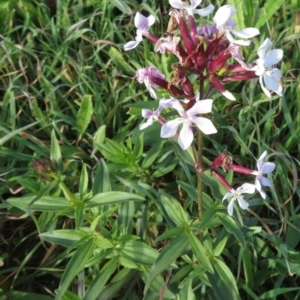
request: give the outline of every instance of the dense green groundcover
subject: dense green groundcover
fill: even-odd
[[[236,97],[235,103],[218,94],[214,94],[214,122],[219,131],[214,137],[204,137],[203,161],[208,167],[216,156],[226,149],[236,163],[255,169],[255,158],[268,149],[269,159],[277,165],[271,178],[273,186],[267,190],[268,197],[263,201],[257,193],[249,202],[251,211],[235,210],[234,217],[230,217],[222,200],[225,190],[206,170],[202,175],[204,216],[198,220],[196,169],[190,163],[190,152],[181,150],[176,139],[160,139],[158,123],[142,132],[137,126],[142,122],[141,109],[158,107],[144,86],[135,81],[135,69],[151,65],[158,67],[169,79],[174,57],[168,54],[161,55],[153,52],[153,45],[145,39],[135,50],[124,52],[122,45],[135,37],[134,16],[137,11],[157,17],[151,31],[163,35],[166,29],[170,7],[168,1],[132,0],[0,0],[0,194],[1,200],[0,299],[156,299],[300,299],[300,221],[299,208],[300,190],[298,182],[300,143],[300,88],[299,83],[300,37],[296,14],[300,7],[299,1],[270,0],[210,1],[216,8],[229,3],[238,9],[237,17],[244,27],[258,27],[261,34],[253,39],[254,50],[269,36],[276,47],[284,50],[284,57],[279,67],[282,72],[283,97],[264,95],[256,79],[226,86]],[[245,50],[245,59],[250,62],[256,60],[256,51]],[[245,175],[235,176],[235,185],[245,182]],[[168,96],[163,90],[157,90],[158,99]],[[231,183],[233,173],[228,172],[226,179]]]

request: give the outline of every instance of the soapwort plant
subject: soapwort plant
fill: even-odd
[[[202,245],[207,245],[207,229],[213,226],[212,221],[214,213],[218,216],[218,222],[224,225],[227,231],[231,233],[235,232],[237,239],[244,245],[245,240],[236,234],[243,225],[240,213],[235,207],[236,203],[243,209],[257,216],[249,207],[250,197],[265,200],[268,192],[264,189],[272,187],[272,182],[268,177],[275,170],[275,163],[264,161],[267,155],[267,151],[263,152],[257,160],[257,171],[236,163],[234,158],[229,155],[226,148],[211,163],[205,158],[204,136],[208,136],[212,144],[219,125],[214,115],[216,102],[229,100],[236,101],[235,93],[226,88],[229,82],[246,82],[257,78],[265,95],[270,98],[275,93],[282,97],[282,87],[280,82],[281,72],[276,66],[282,58],[284,52],[280,49],[272,49],[272,42],[268,37],[258,48],[256,61],[246,62],[243,56],[243,49],[250,46],[253,51],[256,47],[257,40],[253,41],[260,33],[257,28],[236,29],[237,24],[232,18],[237,11],[232,5],[225,5],[219,8],[214,15],[213,22],[205,21],[207,16],[212,13],[214,9],[213,5],[200,9],[201,0],[185,2],[178,0],[170,0],[171,9],[169,13],[169,22],[164,36],[156,36],[150,27],[154,22],[154,16],[144,16],[139,12],[135,14],[134,23],[137,29],[136,41],[130,41],[124,45],[124,50],[128,51],[141,46],[142,37],[149,40],[153,44],[153,48],[157,55],[174,55],[176,62],[171,65],[171,75],[168,79],[160,69],[150,65],[136,71],[136,78],[139,83],[144,83],[151,97],[158,100],[158,106],[155,110],[147,109],[142,109],[142,116],[147,120],[138,127],[141,131],[157,122],[161,125],[160,137],[164,139],[178,136],[177,142],[181,150],[191,156],[192,165],[197,177],[197,186],[194,191],[197,198],[198,208],[198,220],[185,228],[188,233],[192,250],[200,265],[209,273],[219,272],[218,266],[229,271],[223,263],[214,261],[211,250],[205,249]],[[222,197],[215,197],[214,204],[218,209],[210,207],[203,201],[207,194],[203,182],[216,184],[222,192]],[[146,291],[155,276],[163,269],[156,264],[152,268],[146,286]],[[230,217],[234,216],[238,224],[221,214],[222,208],[221,202],[227,204],[227,211]],[[165,258],[170,249],[179,237],[177,236],[161,253],[161,259]],[[244,174],[242,184],[236,183],[232,174]],[[164,98],[160,100],[157,94],[158,89],[163,89]],[[181,157],[183,166],[187,164],[182,155]],[[236,297],[229,291],[231,300]],[[231,274],[224,281],[228,284]],[[200,19],[202,26],[196,25]]]
[[[154,112],[148,109],[142,109],[142,116],[149,120],[140,126],[141,130],[153,124],[154,119],[162,125],[160,138],[169,138],[177,134],[179,146],[184,150],[191,147],[193,151],[193,159],[198,178],[199,219],[202,220],[202,193],[201,174],[205,169],[202,158],[203,148],[203,135],[213,135],[218,131],[213,122],[213,100],[208,97],[220,92],[225,98],[234,101],[235,95],[226,89],[226,83],[234,81],[245,81],[259,77],[260,85],[267,97],[271,97],[271,91],[282,97],[282,87],[280,83],[281,71],[273,66],[282,59],[283,53],[281,49],[270,50],[272,43],[268,37],[259,48],[257,52],[259,57],[255,63],[245,63],[242,54],[242,46],[249,47],[251,43],[250,39],[260,34],[257,28],[234,29],[237,24],[231,17],[236,13],[236,9],[230,5],[225,5],[219,8],[213,18],[213,24],[205,24],[198,29],[196,15],[203,17],[209,15],[215,8],[211,5],[202,9],[195,9],[202,1],[190,1],[190,5],[177,0],[170,0],[171,10],[169,14],[170,18],[165,37],[159,37],[149,32],[150,26],[154,24],[154,16],[145,17],[139,12],[135,15],[134,22],[137,29],[136,42],[131,41],[124,45],[124,50],[131,50],[138,46],[142,40],[142,36],[149,39],[154,45],[154,50],[163,54],[167,52],[176,56],[178,62],[172,65],[172,76],[168,81],[160,70],[150,66],[137,70],[136,75],[138,82],[144,83],[152,98],[157,98],[154,88],[164,88],[169,95],[169,99],[162,99]],[[275,167],[274,163],[262,163],[263,158],[267,155],[266,150],[257,161],[258,171],[245,170],[246,168],[229,163],[228,157],[224,153],[217,157],[210,168],[214,177],[229,191],[222,200],[233,197],[228,207],[228,214],[233,215],[233,202],[237,199],[242,209],[247,209],[248,205],[241,195],[242,191],[252,194],[257,190],[265,200],[266,194],[261,185],[271,187],[270,180],[262,175],[271,173]],[[235,190],[216,169],[219,165],[224,167],[224,159],[227,160],[225,169],[246,174],[256,175],[255,184],[244,183],[244,185]],[[162,116],[163,110],[175,110],[180,117],[168,119]],[[190,79],[191,75],[195,75],[197,79],[192,82]],[[248,189],[242,188],[247,184]],[[241,38],[237,40],[234,36]],[[219,99],[215,101],[223,101]]]
[[[31,167],[28,174],[11,178],[6,183],[18,182],[25,193],[5,200],[6,208],[22,211],[21,219],[32,218],[37,229],[32,235],[42,240],[31,250],[26,249],[26,258],[17,258],[18,268],[6,268],[7,279],[14,275],[12,289],[21,276],[28,282],[42,274],[47,275],[47,282],[40,285],[56,299],[179,299],[265,299],[273,295],[284,295],[285,299],[296,299],[299,295],[298,279],[288,275],[299,274],[299,254],[296,250],[299,220],[296,206],[291,212],[281,205],[289,196],[290,186],[281,193],[279,201],[274,185],[290,174],[278,157],[274,163],[276,144],[270,145],[270,131],[265,138],[259,135],[273,109],[265,110],[266,105],[278,107],[283,95],[280,66],[283,51],[274,47],[270,39],[260,38],[260,30],[235,23],[237,11],[231,4],[216,9],[213,5],[201,6],[201,0],[170,0],[168,10],[163,3],[163,24],[168,23],[163,34],[156,34],[157,19],[143,0],[140,8],[146,9],[134,14],[130,8],[112,22],[98,7],[88,20],[81,15],[76,21],[69,19],[69,29],[62,28],[71,15],[65,13],[65,5],[57,5],[58,17],[39,17],[43,30],[37,28],[28,35],[27,22],[24,28],[8,31],[18,38],[3,40],[2,49],[11,49],[10,57],[3,51],[3,83],[7,89],[4,99],[2,116],[6,123],[15,119],[13,112],[26,115],[22,127],[12,131],[6,125],[1,127],[7,132],[1,154],[8,153],[14,167],[16,155]],[[14,88],[21,86],[21,73],[25,75],[30,70],[31,76],[25,79],[29,105],[24,105],[22,97],[17,101],[18,109],[11,108]],[[101,10],[114,5],[123,8],[129,3],[136,9],[136,1],[102,1]],[[70,2],[72,14],[82,14],[82,5],[91,6],[83,1]],[[29,277],[30,267],[26,268],[30,254],[41,270]],[[22,58],[33,53],[41,54],[41,59],[27,66]],[[136,69],[136,79],[144,92],[136,94],[136,82],[128,83],[128,77],[134,74],[133,65]],[[123,101],[134,109],[124,119],[123,110],[116,110]],[[250,123],[248,131],[242,132],[244,120],[250,116],[259,124]],[[130,34],[125,18],[132,14],[135,28]],[[37,46],[56,47],[44,61],[44,52]],[[246,91],[258,91],[245,108]],[[296,133],[292,133],[288,143],[289,151],[295,144]],[[138,96],[150,98],[148,102],[130,103]],[[45,101],[46,114],[37,106],[42,97]],[[36,122],[27,123],[32,110],[36,115]],[[19,61],[22,71],[16,74],[15,61]],[[244,154],[257,153],[243,160],[237,154]],[[42,90],[37,102],[30,97]],[[287,297],[292,282],[294,297]],[[253,127],[250,144],[245,143]],[[277,139],[290,132],[284,129]],[[36,136],[25,133],[32,128]],[[53,53],[64,53],[57,56],[53,63]],[[90,43],[98,35],[102,40]],[[32,43],[39,36],[42,43]],[[290,127],[298,127],[297,119]],[[145,42],[146,50],[139,56]],[[285,127],[285,119],[278,126]],[[270,127],[275,127],[275,116]],[[50,151],[46,146],[51,139]],[[56,111],[61,104],[64,110]],[[35,81],[30,86],[28,78]],[[235,119],[238,111],[242,117]],[[112,38],[106,42],[103,36]],[[44,131],[50,138],[44,138]]]

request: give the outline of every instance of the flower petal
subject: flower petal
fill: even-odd
[[[262,198],[265,199],[266,199],[266,195],[267,196],[264,190],[261,189],[259,192]]]
[[[148,21],[147,17],[146,17],[140,13],[138,12],[137,12],[134,19],[134,23],[137,29],[143,29],[148,28]]]
[[[223,25],[226,24],[227,21],[230,20],[231,16],[237,11],[233,6],[227,5],[223,5],[225,6],[220,7],[217,11],[213,19],[214,22],[217,26],[218,27]]]
[[[141,42],[139,41],[130,41],[123,46],[125,51],[131,50],[138,46],[138,44]]]
[[[182,118],[179,118],[169,121],[162,125],[161,132],[161,137],[164,138],[168,138],[174,136],[176,134],[178,127],[182,122],[183,124],[183,120]]]
[[[197,14],[203,17],[208,16],[214,9],[214,7],[211,3],[210,5],[202,9],[194,9],[193,12],[195,14]],[[195,5],[194,7],[196,7]]]
[[[260,181],[263,186],[271,187],[272,186],[270,180],[266,177],[262,177],[261,176]]]
[[[146,77],[144,81],[144,83],[152,98],[157,99],[156,93],[152,86],[151,85],[149,78],[150,77]]]
[[[189,117],[195,115],[199,114],[203,114],[210,113],[212,109],[212,106],[213,100],[209,99],[205,99],[207,100],[202,100],[198,101],[186,112]]]
[[[173,7],[177,9],[185,9],[185,6],[183,5],[181,0],[169,0],[169,4]]]
[[[248,202],[241,197],[238,197],[237,199],[240,207],[245,210],[247,209],[249,205]]]
[[[216,133],[217,131],[217,130],[213,124],[209,119],[201,117],[196,117],[194,116],[190,118],[192,122],[196,124],[199,129],[205,134],[207,135]]]
[[[264,59],[265,57],[266,52],[268,48],[272,45],[272,43],[269,38],[266,38],[266,39],[263,43],[259,48],[258,50],[258,54],[259,58],[260,58]]]
[[[237,188],[237,191],[241,191],[239,192],[242,193],[253,194],[255,192],[255,188],[256,188],[254,184],[246,183],[244,183],[241,187]]]
[[[227,192],[229,193],[226,193],[222,200],[222,202],[227,199],[233,197],[233,194],[231,192]]]
[[[228,30],[226,30],[225,33],[227,38],[231,43],[241,45],[248,46],[250,45],[250,41],[238,40],[237,40],[232,36],[230,31]]]
[[[269,75],[269,72],[267,72],[264,74],[264,78],[265,84],[266,86],[269,90],[274,91],[279,95],[282,96],[282,88],[279,82],[273,76],[273,74]]]
[[[265,150],[261,155],[258,160],[258,162],[260,161],[264,161],[263,160],[267,155],[267,150]]]
[[[263,164],[261,168],[261,172],[264,174],[268,174],[272,172],[273,172],[273,171],[275,168],[275,163],[269,162],[267,162]]]
[[[185,111],[181,104],[177,99],[171,98],[169,104],[168,102],[169,107],[176,109],[180,115],[181,116],[185,115]]]
[[[266,55],[264,60],[265,62],[265,66],[272,66],[280,62],[283,56],[283,50],[281,49],[272,49],[274,50],[270,50]]]
[[[231,32],[235,35],[241,38],[251,38],[261,33],[259,31],[257,28],[245,28],[247,29],[240,30],[236,30],[232,29]]]
[[[255,186],[256,190],[260,192],[262,189],[260,181],[256,178],[255,182]]]
[[[142,115],[144,118],[148,118],[153,117],[154,113],[153,110],[147,109],[142,109]]]
[[[263,91],[267,97],[271,98],[271,95],[268,89],[265,88],[263,81],[263,76],[260,76],[259,79],[260,84]]]
[[[155,22],[155,17],[153,15],[149,15],[147,18],[148,24],[148,28],[154,24]]]
[[[229,215],[232,216],[233,215],[233,211],[234,199],[232,199],[229,203],[227,209]]]
[[[187,122],[183,124],[182,130],[181,130],[179,135],[178,142],[180,146],[183,150],[186,150],[191,144],[193,142],[194,136],[193,132],[191,128],[188,124]]]
[[[149,125],[150,127],[153,123],[153,118],[148,118],[146,122],[144,123],[139,125],[139,129],[142,130],[148,127]]]

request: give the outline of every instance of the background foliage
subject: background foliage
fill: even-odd
[[[157,16],[152,32],[163,34],[167,26],[169,8],[168,1],[49,0],[45,1],[1,0],[0,5],[0,100],[0,173],[1,221],[0,286],[3,299],[125,299],[299,299],[300,256],[299,249],[300,230],[298,177],[300,144],[299,41],[299,1],[226,1],[238,9],[237,18],[242,27],[257,26],[262,33],[253,41],[257,48],[268,36],[284,53],[282,67],[284,96],[266,99],[255,79],[245,84],[235,83],[228,88],[238,99],[234,103],[221,97],[215,103],[214,112],[218,133],[214,139],[205,138],[205,161],[210,162],[226,148],[238,163],[252,167],[263,149],[268,149],[271,159],[277,164],[272,187],[265,202],[258,197],[250,201],[252,213],[235,211],[235,218],[229,217],[221,200],[224,192],[207,171],[203,174],[205,215],[202,222],[197,221],[197,200],[194,167],[189,165],[190,155],[178,148],[176,140],[160,140],[158,124],[142,132],[138,130],[141,108],[157,106],[143,86],[136,82],[134,77],[136,68],[153,65],[169,76],[173,59],[170,55],[157,55],[147,40],[134,51],[124,52],[121,46],[134,37],[133,17],[137,11]],[[41,160],[46,169],[34,169],[33,159]],[[244,53],[247,62],[256,60],[255,52]],[[214,1],[215,8],[224,5],[225,1]]]

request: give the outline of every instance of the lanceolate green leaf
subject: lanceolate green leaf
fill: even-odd
[[[61,245],[65,247],[71,247],[72,245],[88,235],[90,233],[83,231],[79,230],[63,229],[59,229],[61,230],[47,231],[49,232],[40,233],[40,238],[50,243],[55,243]]]
[[[81,246],[77,249],[76,249],[65,270],[60,283],[57,294],[55,299],[60,300],[62,296],[65,292],[72,281],[78,273],[80,271],[83,269],[86,263],[90,257],[94,250],[95,246],[93,239],[93,238],[88,239],[90,240],[85,240]]]
[[[80,199],[83,200],[85,195],[87,194],[88,190],[88,176],[87,169],[85,164],[84,163],[81,172],[80,180],[79,185],[79,189]]]
[[[214,274],[208,273],[207,272],[207,276],[212,287],[211,293],[213,294],[213,299],[224,299],[237,300],[241,300],[239,293],[237,288],[235,279],[229,268],[221,261],[215,258],[212,262],[215,271]]]
[[[51,160],[54,160],[57,164],[58,168],[58,172],[61,173],[63,172],[63,164],[62,159],[61,152],[58,141],[56,137],[55,132],[56,131],[52,130],[51,135],[51,149],[50,156]]]
[[[233,234],[237,240],[241,243],[243,248],[245,247],[245,239],[242,231],[240,228],[233,219],[229,215],[222,213],[217,213],[217,215],[220,219],[222,223],[225,227],[227,231]]]
[[[60,197],[48,196],[44,196],[29,206],[29,205],[35,198],[35,196],[29,196],[31,197],[17,198],[11,198],[7,200],[7,202],[14,206],[15,206],[25,211],[41,211],[58,212],[68,208],[72,209],[72,204],[64,198]]]
[[[76,126],[78,130],[80,136],[83,135],[89,124],[90,123],[93,112],[93,108],[92,99],[91,95],[84,95],[81,100],[80,109],[78,110],[76,122]]]
[[[119,252],[121,257],[123,256],[128,259],[132,260],[134,263],[138,263],[144,265],[152,265],[155,261],[157,258],[159,254],[157,251],[146,244],[139,241],[132,241],[119,245],[117,248],[118,252]]]
[[[92,190],[94,195],[101,193],[110,191],[111,189],[109,171],[107,165],[103,159],[100,159],[99,164],[98,170],[95,177]]]
[[[164,144],[164,141],[161,141],[161,142],[154,144],[151,148],[147,153],[144,159],[142,164],[142,168],[145,169],[149,168],[154,161],[160,153],[161,150]]]
[[[45,187],[41,190],[39,192],[37,196],[30,202],[28,206],[29,206],[29,209],[33,203],[37,201],[41,198],[51,190],[57,187],[58,186],[58,182],[56,181],[50,181],[52,182],[48,182]]]
[[[105,285],[118,266],[118,259],[119,258],[115,257],[108,261],[95,278],[90,285],[83,299],[86,300],[93,300],[97,298],[101,293]]]
[[[137,195],[124,192],[116,192],[110,191],[112,192],[107,192],[95,195],[90,200],[86,201],[86,205],[89,207],[95,207],[110,204],[115,204],[127,201],[144,201],[145,199]]]
[[[204,266],[202,267],[204,268],[211,273],[214,273],[214,271],[209,259],[208,254],[206,251],[204,247],[196,236],[191,232],[188,233],[191,247],[193,252],[197,259],[200,265]]]
[[[152,267],[145,286],[144,293],[145,295],[149,288],[154,278],[163,271],[169,268],[170,268],[171,264],[188,249],[189,241],[188,236],[185,234],[181,234],[178,236],[173,240],[164,248],[163,249],[158,257],[154,263]]]

